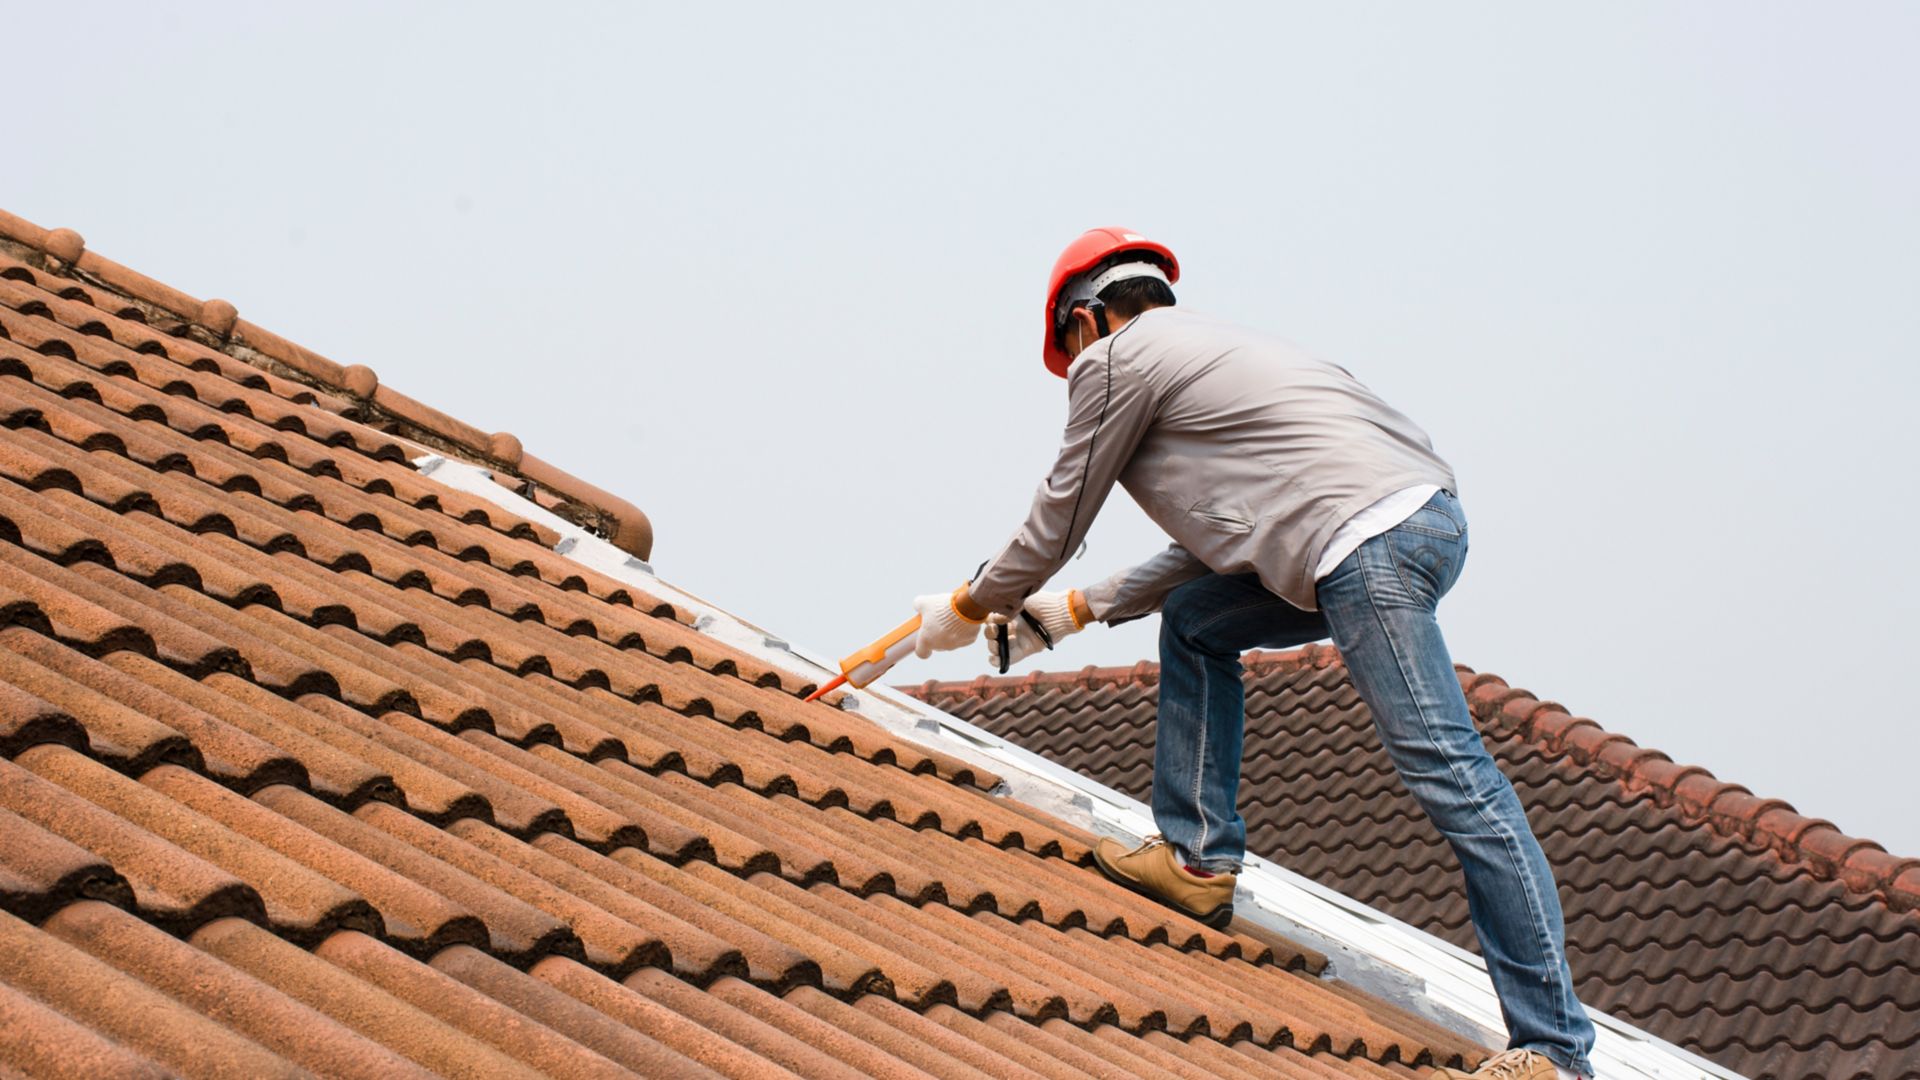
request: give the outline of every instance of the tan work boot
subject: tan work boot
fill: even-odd
[[[1139,893],[1177,910],[1215,929],[1224,928],[1234,915],[1232,903],[1237,876],[1231,873],[1217,873],[1204,877],[1191,872],[1179,864],[1173,848],[1156,834],[1148,838],[1139,846],[1130,850],[1113,839],[1101,838],[1094,849],[1095,862],[1107,877]]]
[[[1477,1070],[1470,1072],[1441,1067],[1429,1075],[1429,1080],[1554,1080],[1558,1077],[1572,1075],[1560,1071],[1549,1058],[1537,1052],[1524,1049],[1514,1049],[1497,1054],[1487,1059]]]

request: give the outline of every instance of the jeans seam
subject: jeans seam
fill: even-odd
[[[1489,832],[1500,836],[1502,846],[1525,890],[1530,921],[1544,962],[1554,969],[1565,963],[1564,959],[1556,954],[1545,926],[1544,911],[1533,882],[1513,848],[1514,838],[1496,829],[1479,799],[1471,797],[1471,788],[1462,781],[1455,762],[1449,757],[1448,770],[1458,790],[1468,796],[1467,801]],[[1363,580],[1369,580],[1369,609],[1402,677],[1410,692],[1414,685],[1407,672],[1401,650],[1386,620],[1372,601],[1368,560],[1363,557],[1360,562]],[[1571,1019],[1567,1011],[1564,993],[1554,993],[1553,998],[1558,1021],[1556,1030],[1563,1032],[1571,1028]],[[1425,712],[1416,701],[1414,712],[1418,715],[1423,732],[1430,746],[1436,744]],[[1405,583],[1389,546],[1389,559],[1394,562],[1396,575]]]
[[[1188,853],[1189,857],[1201,862],[1210,830],[1202,800],[1203,782],[1210,716],[1207,707],[1210,691],[1205,662],[1196,654],[1194,658],[1199,675],[1199,701],[1201,705],[1201,722],[1198,726],[1199,738],[1190,792],[1199,822],[1199,833],[1195,846],[1196,850]]]

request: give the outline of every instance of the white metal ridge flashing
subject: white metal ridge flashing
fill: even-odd
[[[1238,881],[1235,913],[1328,955],[1331,975],[1488,1046],[1504,1045],[1504,1022],[1481,958],[1258,856],[1249,856]],[[849,690],[843,706],[898,734],[999,774],[1005,782],[993,794],[1026,803],[1096,834],[1133,842],[1157,831],[1146,805],[893,688],[876,683],[864,690]],[[658,577],[653,567],[494,481],[488,469],[431,453],[413,462],[420,473],[555,530],[562,537],[552,550],[604,575],[635,586],[694,615],[699,631],[775,666],[808,678],[838,675],[838,664],[734,615],[718,605]],[[1589,1010],[1599,1035],[1592,1057],[1599,1078],[1662,1080],[1739,1080],[1739,1075],[1613,1017]]]

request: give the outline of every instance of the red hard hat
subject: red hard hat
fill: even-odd
[[[1061,343],[1055,316],[1062,289],[1071,277],[1086,272],[1124,252],[1141,251],[1157,257],[1170,283],[1179,280],[1178,261],[1169,249],[1125,228],[1117,227],[1102,227],[1089,230],[1069,244],[1056,261],[1051,274],[1046,299],[1043,350],[1043,363],[1053,374],[1065,378],[1073,357],[1067,353]]]

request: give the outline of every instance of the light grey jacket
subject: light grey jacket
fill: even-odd
[[[1086,590],[1094,616],[1110,623],[1155,612],[1171,589],[1206,572],[1256,572],[1268,589],[1301,609],[1316,610],[1314,569],[1326,544],[1342,523],[1381,497],[1415,484],[1432,483],[1458,494],[1454,476],[1423,431],[1343,370],[1281,340],[1181,308],[1155,308],[1080,353],[1069,368],[1068,419],[1058,459],[1036,493],[1027,521],[975,577],[970,592],[979,605],[1009,615],[1071,558],[1117,480],[1175,543],[1167,550]]]

